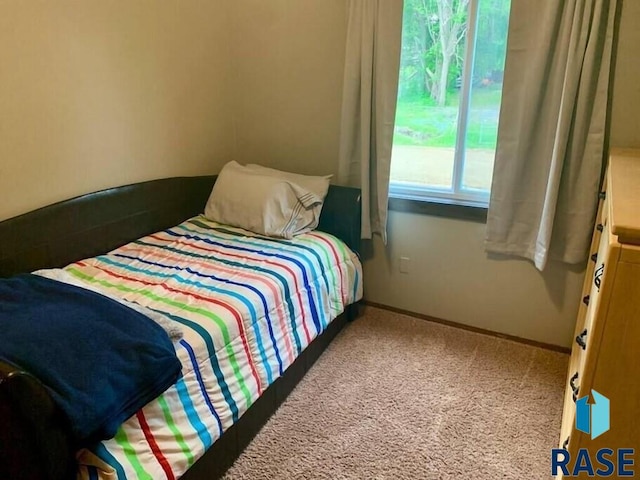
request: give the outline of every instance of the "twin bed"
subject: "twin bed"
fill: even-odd
[[[0,441],[0,477],[5,478],[81,478],[85,479],[162,478],[215,478],[221,476],[346,322],[355,315],[357,302],[362,297],[362,274],[358,256],[360,233],[360,197],[358,189],[331,186],[324,202],[318,228],[290,239],[271,238],[216,222],[201,215],[216,176],[158,180],[90,194],[0,222],[0,277],[43,269],[62,268],[56,274],[156,312],[175,323],[181,332],[173,344],[182,368],[176,382],[125,421],[111,439],[77,444],[64,415],[45,386],[30,373],[10,362],[0,362]],[[73,350],[59,353],[73,357]]]

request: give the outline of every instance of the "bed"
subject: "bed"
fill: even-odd
[[[175,346],[184,370],[177,383],[122,425],[115,437],[79,451],[73,446],[62,414],[44,387],[33,376],[6,363],[0,363],[0,420],[1,424],[0,475],[4,478],[215,478],[222,475],[346,322],[355,316],[362,291],[360,266],[355,255],[359,249],[360,192],[356,189],[331,186],[323,207],[318,230],[290,240],[268,239],[210,221],[200,215],[216,178],[212,176],[164,179],[107,190],[56,204],[0,223],[0,277],[47,268],[63,267],[68,274],[118,291],[132,300],[154,308],[160,304],[184,326],[184,338]],[[233,267],[246,262],[248,256],[257,262],[240,274]],[[160,440],[173,434],[173,445],[163,447]],[[276,306],[287,303],[286,308],[270,308],[265,301],[268,296]],[[323,266],[330,256],[335,260],[333,268]],[[212,254],[219,261],[215,266],[207,263]],[[197,316],[211,320],[204,328]],[[249,320],[243,324],[239,314],[244,312]],[[194,297],[207,306],[192,303]],[[288,292],[286,279],[294,285]],[[211,349],[213,343],[226,348]],[[333,294],[323,298],[322,291]]]

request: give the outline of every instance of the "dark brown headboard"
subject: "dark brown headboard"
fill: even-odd
[[[0,277],[46,268],[61,267],[78,260],[101,254],[148,234],[168,228],[202,212],[217,176],[200,176],[196,177],[178,177],[144,182],[105,190],[64,201],[0,222]],[[360,252],[360,190],[348,187],[331,186],[323,207],[319,229],[341,238],[353,251]]]

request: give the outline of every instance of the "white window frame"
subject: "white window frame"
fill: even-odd
[[[467,34],[458,115],[458,125],[456,137],[452,182],[452,188],[423,185],[414,183],[398,181],[390,181],[389,190],[389,196],[395,198],[472,206],[486,208],[489,202],[490,191],[463,187],[463,177],[466,148],[466,136],[472,84],[477,34],[477,28],[479,11],[478,6],[479,0],[470,0],[468,6],[468,17]]]

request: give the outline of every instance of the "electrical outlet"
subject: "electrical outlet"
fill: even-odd
[[[400,257],[399,265],[399,269],[400,273],[408,274],[409,273],[410,259],[407,257],[402,256],[404,257]]]

